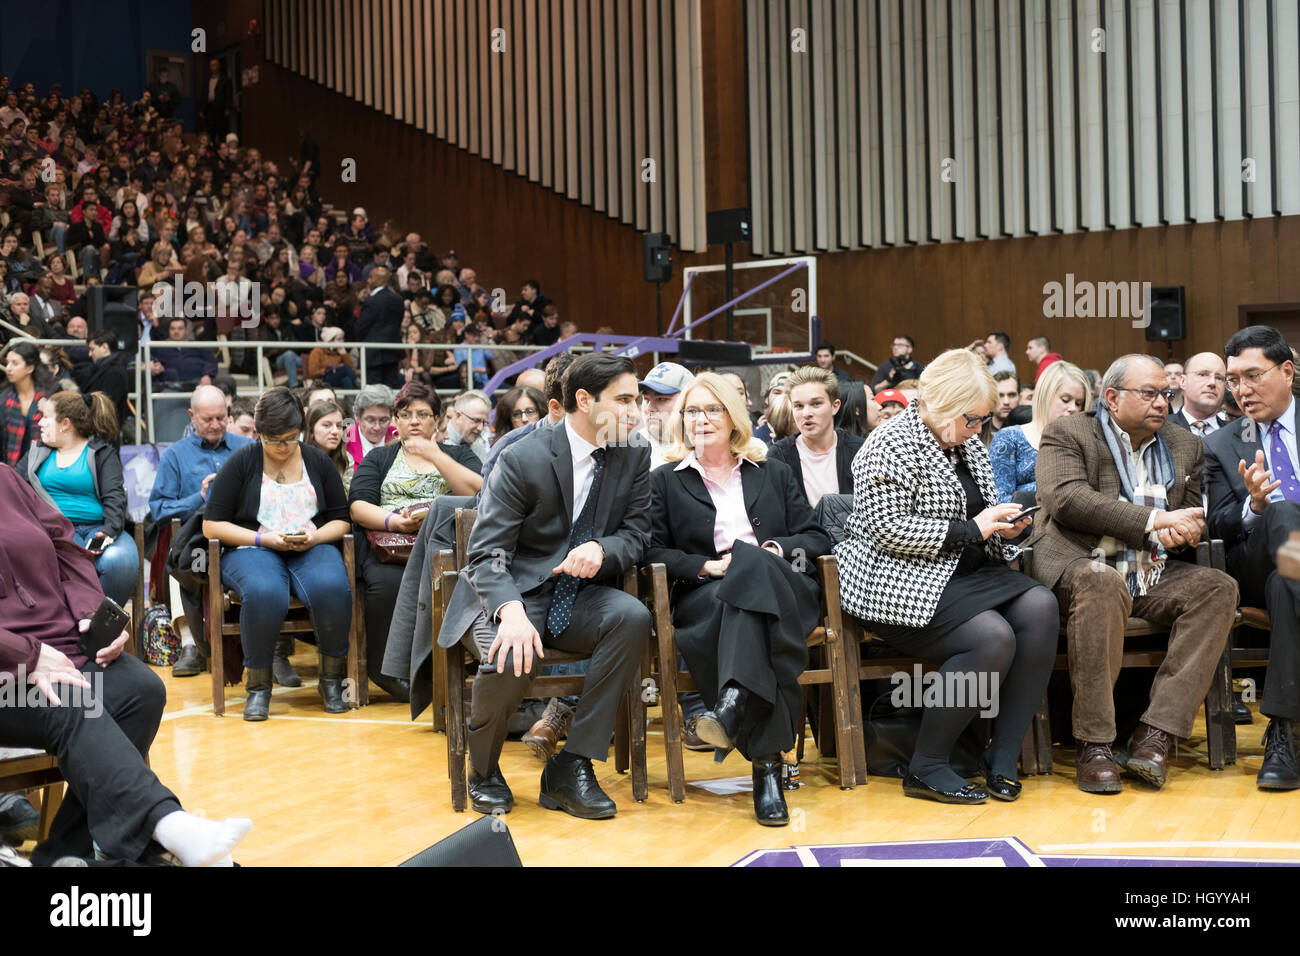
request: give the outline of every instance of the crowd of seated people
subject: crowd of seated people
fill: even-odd
[[[1021,797],[1017,758],[1065,634],[1078,788],[1088,793],[1119,793],[1123,772],[1157,789],[1167,781],[1172,745],[1189,735],[1242,600],[1268,608],[1274,627],[1261,711],[1268,719],[1260,788],[1300,789],[1294,732],[1299,584],[1278,573],[1278,551],[1300,523],[1294,352],[1275,328],[1243,328],[1223,348],[1170,366],[1143,354],[1119,356],[1102,374],[1069,363],[1040,335],[1027,344],[1034,375],[1020,379],[1002,331],[920,362],[911,336],[899,335],[871,382],[855,381],[826,342],[805,367],[777,368],[750,393],[745,375],[660,363],[639,379],[630,360],[605,353],[557,355],[497,397],[480,387],[517,353],[473,346],[555,344],[574,331],[533,279],[512,308],[499,310],[473,270],[355,209],[342,225],[323,213],[311,172],[291,177],[234,138],[186,137],[167,119],[116,98],[72,129],[69,101],[0,88],[10,126],[0,134],[9,228],[0,239],[0,318],[33,337],[68,336],[88,343],[65,351],[16,338],[4,348],[0,479],[14,521],[0,524],[0,558],[18,529],[41,526],[45,565],[73,581],[51,621],[18,623],[28,567],[0,568],[16,585],[1,592],[0,672],[24,670],[47,690],[104,669],[111,721],[94,738],[65,735],[64,715],[22,720],[0,708],[0,742],[57,748],[76,797],[44,855],[84,854],[90,837],[120,859],[141,859],[161,846],[188,862],[219,862],[246,831],[246,821],[196,826],[143,764],[162,707],[159,682],[116,646],[93,662],[75,653],[75,635],[100,594],[125,602],[139,573],[117,453],[129,372],[111,337],[91,336],[62,252],[87,282],[194,279],[237,299],[259,282],[263,322],[249,330],[232,320],[201,329],[140,297],[140,336],[194,344],[153,354],[156,383],[190,392],[189,429],[161,455],[148,506],[154,522],[195,521],[222,549],[220,585],[238,594],[248,721],[270,718],[272,685],[299,686],[282,626],[294,597],[310,615],[325,712],[340,714],[353,599],[364,594],[368,678],[418,716],[430,699],[432,640],[413,608],[451,504],[477,506],[479,515],[438,644],[466,647],[478,660],[469,718],[470,802],[480,813],[509,812],[515,800],[499,761],[509,722],[550,648],[583,654],[584,693],[552,702],[523,738],[542,759],[541,805],[587,819],[615,815],[591,765],[606,758],[621,694],[643,659],[651,627],[645,606],[619,589],[621,573],[649,561],[667,565],[676,640],[699,692],[680,695],[687,748],[742,753],[752,764],[754,817],[769,826],[790,820],[779,768],[801,729],[805,638],[820,618],[816,557],[836,555],[842,607],[888,645],[949,675],[984,674],[998,686],[999,710],[982,744],[977,784],[956,771],[955,749],[982,709],[972,703],[926,708],[902,786],[908,796],[964,805]],[[1125,625],[1134,614],[1170,631],[1138,725],[1123,742],[1114,696]],[[167,598],[185,620],[173,677],[196,676],[207,666],[202,593],[169,578]],[[135,794],[118,821],[84,788],[106,753],[123,762]],[[250,371],[240,341],[267,341],[272,386],[252,400],[235,394],[222,372]],[[1227,572],[1195,564],[1195,546],[1212,535],[1227,545]],[[848,515],[832,534],[819,509],[830,496],[845,501]],[[405,344],[359,360],[340,341]],[[352,534],[357,592],[349,593],[342,546]],[[40,261],[26,242],[34,229],[53,254]],[[49,184],[35,175],[47,155],[59,175]]]

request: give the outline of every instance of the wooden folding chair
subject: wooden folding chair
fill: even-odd
[[[60,807],[65,791],[65,782],[59,770],[55,757],[41,750],[22,748],[10,748],[0,747],[0,793],[39,789],[43,792],[38,829],[38,843],[48,838],[54,816]]]
[[[1212,770],[1221,770],[1236,759],[1235,732],[1232,710],[1230,641],[1224,652],[1204,701],[1209,765]],[[1051,773],[1052,736],[1045,698],[1032,724],[1031,731],[1035,738],[1033,748],[1038,765],[1037,773]],[[1165,660],[1166,650],[1157,649],[1125,649],[1122,656],[1122,667],[1159,668]],[[1223,568],[1223,542],[1219,539],[1199,542],[1197,549],[1197,564],[1204,567]],[[1168,629],[1131,615],[1125,629],[1125,640],[1168,634]],[[1021,551],[1021,568],[1024,574],[1032,574],[1032,547]],[[1069,671],[1068,654],[1058,652],[1054,665],[1054,671]],[[1060,631],[1062,639],[1067,634],[1064,619]]]
[[[835,556],[827,555],[817,559],[822,587],[822,622],[806,639],[811,656],[810,665],[798,679],[802,686],[830,685],[834,708],[833,721],[841,790],[865,783],[865,755],[861,761],[864,771],[858,776],[858,752],[855,738],[862,739],[861,709],[852,706],[842,645],[842,628],[839,619],[838,571]],[[677,702],[679,692],[698,690],[692,675],[677,667],[678,653],[671,616],[666,565],[656,562],[641,567],[645,595],[651,611],[657,651],[654,664],[662,710],[670,796],[677,804],[685,800],[685,780],[682,721]]]
[[[468,747],[468,705],[474,680],[467,673],[472,657],[462,644],[444,649],[437,646],[438,631],[456,585],[459,569],[465,566],[466,549],[478,511],[471,509],[456,509],[456,551],[441,551],[442,578],[440,588],[441,613],[434,616],[434,654],[443,657],[449,778],[454,812],[464,812],[468,803],[467,759]],[[646,704],[640,692],[643,666],[626,694],[615,729],[615,768],[620,774],[631,770],[633,797],[642,803],[648,795],[648,775],[646,757]],[[580,695],[585,681],[584,675],[534,676],[526,697],[533,698]],[[550,648],[543,663],[547,666],[588,659],[582,655],[569,654]],[[637,596],[636,570],[629,570],[623,577],[622,586],[627,593]]]
[[[206,587],[207,612],[205,624],[209,643],[214,715],[221,716],[225,714],[224,637],[240,635],[238,615],[240,601],[236,592],[221,585],[220,557],[221,547],[220,542],[208,539],[208,583]],[[368,685],[363,600],[355,585],[355,547],[353,535],[348,533],[341,541],[348,588],[353,595],[346,674],[357,692],[349,702],[353,709],[368,705]],[[311,633],[312,626],[304,604],[291,594],[288,614],[280,634]]]

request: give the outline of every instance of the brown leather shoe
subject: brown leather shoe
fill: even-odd
[[[1157,788],[1162,787],[1166,781],[1168,765],[1168,753],[1171,737],[1168,733],[1141,722],[1131,736],[1127,747],[1128,757],[1124,765],[1125,769]]]
[[[702,740],[697,733],[697,722],[700,715],[694,715],[686,719],[683,731],[683,745],[687,750],[696,751],[711,751],[715,749],[712,745]]]
[[[521,739],[532,751],[536,757],[544,762],[548,760],[555,754],[559,740],[565,737],[572,720],[573,710],[557,698],[552,698],[541,716]]]
[[[1076,785],[1082,792],[1101,794],[1112,794],[1122,792],[1122,783],[1114,761],[1111,746],[1107,744],[1080,741],[1076,740]]]

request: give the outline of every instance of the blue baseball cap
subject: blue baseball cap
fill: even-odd
[[[647,375],[645,379],[638,383],[641,387],[648,388],[660,394],[675,394],[687,387],[694,381],[694,376],[684,367],[678,364],[669,362],[662,362],[654,367]]]

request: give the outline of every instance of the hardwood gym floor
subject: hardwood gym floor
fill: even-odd
[[[749,793],[718,797],[689,785],[685,804],[673,805],[668,796],[659,721],[648,728],[650,796],[642,805],[632,800],[630,778],[614,773],[612,763],[596,766],[603,786],[620,807],[616,819],[588,822],[543,809],[535,802],[541,766],[520,743],[507,742],[501,767],[516,796],[516,809],[506,818],[524,865],[729,865],[758,849],[806,845],[1012,836],[1041,853],[1284,859],[1300,861],[1300,793],[1263,793],[1253,784],[1262,756],[1263,721],[1257,714],[1255,724],[1238,728],[1239,762],[1223,772],[1211,772],[1205,760],[1203,728],[1180,750],[1170,782],[1158,793],[1126,780],[1124,793],[1113,797],[1087,796],[1073,786],[1072,753],[1058,754],[1055,774],[1028,778],[1020,801],[964,809],[903,797],[896,779],[870,777],[868,786],[841,792],[830,768],[819,766],[810,740],[802,771],[804,787],[788,795],[794,825],[783,829],[762,829],[753,820]],[[432,731],[428,713],[413,724],[407,706],[391,702],[372,686],[372,705],[345,715],[324,715],[314,685],[315,657],[301,652],[295,659],[305,687],[274,692],[270,721],[254,725],[241,721],[242,688],[229,688],[227,717],[211,716],[209,676],[177,680],[158,668],[168,686],[169,704],[151,755],[153,768],[189,809],[213,817],[250,816],[256,825],[235,856],[245,866],[393,866],[479,817],[451,811],[446,772],[446,738]],[[716,766],[711,754],[686,753],[688,780],[748,776],[749,765],[736,755]]]

